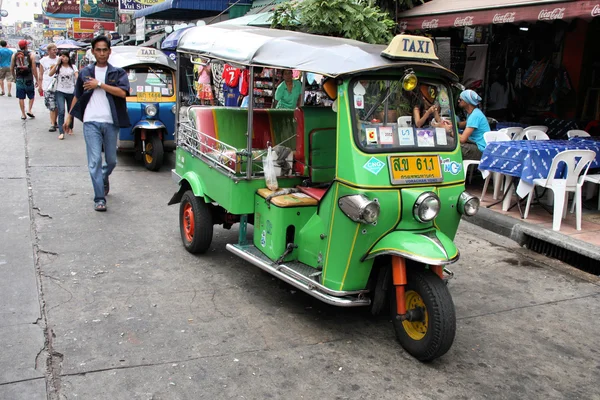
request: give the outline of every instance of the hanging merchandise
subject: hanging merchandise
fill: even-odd
[[[239,103],[240,92],[238,86],[230,87],[227,82],[223,82],[223,91],[225,100],[224,101],[224,105],[228,107],[237,107]]]
[[[533,61],[528,69],[525,73],[523,77],[523,85],[530,88],[539,87],[543,81],[545,72],[549,62],[547,59],[545,59],[538,61]]]
[[[249,71],[248,69],[244,69],[241,74],[240,84],[239,89],[240,93],[243,97],[248,95],[249,87]]]
[[[212,80],[216,102],[215,101],[216,105],[225,105],[225,100],[223,88],[223,78],[224,62],[216,60],[212,60],[211,63]]]
[[[233,88],[238,86],[239,80],[241,74],[241,70],[228,64],[225,64],[223,72],[223,79],[224,81],[228,86]]]

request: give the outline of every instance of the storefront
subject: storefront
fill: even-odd
[[[461,78],[464,84],[478,91],[484,99],[484,109],[499,119],[526,124],[549,124],[554,121],[563,127],[577,125],[584,129],[592,119],[600,119],[600,71],[599,67],[600,54],[595,43],[600,27],[600,1],[557,1],[481,0],[476,2],[461,0],[433,0],[400,15],[398,22],[403,30],[439,37],[450,37],[449,65]],[[511,100],[507,108],[498,113],[493,103],[498,93],[490,93],[491,88],[499,88],[498,83]]]

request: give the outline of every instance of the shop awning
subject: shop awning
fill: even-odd
[[[157,19],[181,21],[190,21],[212,16],[216,15],[225,10],[229,5],[229,0],[166,0],[166,1],[144,9],[135,12],[134,18],[145,17],[149,19]],[[239,4],[249,4],[251,0],[242,0]]]
[[[576,1],[552,0],[434,0],[399,14],[398,21],[402,30],[431,29],[496,24],[560,20],[567,20],[575,18],[581,18],[590,19],[600,15],[600,1],[596,0]]]

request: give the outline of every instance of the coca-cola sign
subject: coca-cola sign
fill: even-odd
[[[492,20],[493,24],[498,24],[511,23],[515,21],[515,18],[516,12],[508,12],[504,14],[495,14]]]
[[[600,5],[598,4],[596,4],[592,10],[591,12],[591,16],[593,17],[600,16]]]
[[[434,19],[430,20],[424,20],[422,23],[422,29],[434,29],[438,28],[439,20],[437,19]]]
[[[565,8],[556,8],[552,10],[550,10],[542,9],[539,14],[538,16],[538,20],[553,20],[562,19],[564,18],[564,14]]]
[[[464,17],[457,17],[454,22],[454,26],[456,27],[465,26],[469,26],[473,25],[474,21],[474,17],[472,16],[466,16]]]

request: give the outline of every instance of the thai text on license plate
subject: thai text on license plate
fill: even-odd
[[[157,92],[138,92],[137,95],[137,100],[141,102],[145,102],[158,101],[161,99],[161,93]]]
[[[393,184],[407,184],[432,183],[441,182],[443,179],[439,155],[426,155],[424,156],[389,156],[389,163],[391,182]]]

